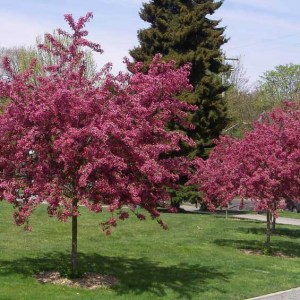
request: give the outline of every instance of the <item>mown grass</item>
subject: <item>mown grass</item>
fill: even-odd
[[[279,214],[280,217],[292,218],[296,219],[300,219],[300,213],[294,212],[285,211],[281,211]]]
[[[278,217],[291,218],[296,219],[300,219],[300,213],[294,212],[283,210],[279,210],[278,213]],[[259,214],[255,211],[240,211],[242,212],[238,212],[237,214]],[[262,215],[266,216],[266,213],[259,213]]]
[[[133,218],[120,223],[111,236],[104,236],[98,224],[109,216],[105,214],[94,215],[81,208],[82,215],[79,219],[79,263],[81,272],[89,271],[98,273],[111,274],[119,279],[119,284],[109,289],[86,290],[60,286],[39,284],[32,276],[39,271],[57,270],[63,273],[68,272],[70,256],[70,223],[61,223],[46,216],[46,209],[43,205],[36,211],[31,220],[33,231],[28,233],[12,224],[11,209],[6,203],[0,203],[0,299],[88,299],[243,299],[268,293],[300,286],[300,228],[278,225],[277,234],[272,237],[274,250],[280,250],[293,258],[250,255],[242,253],[240,249],[248,248],[253,249],[259,248],[264,240],[265,224],[253,221],[229,219],[225,220],[224,216],[216,216],[196,214],[164,214],[163,218],[170,225],[170,230],[164,232],[153,220],[141,221]]]

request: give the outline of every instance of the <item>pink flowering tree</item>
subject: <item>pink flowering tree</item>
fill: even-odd
[[[275,110],[265,117],[263,121],[255,124],[254,129],[246,133],[243,139],[240,140],[229,137],[223,137],[218,141],[217,145],[206,161],[200,159],[195,162],[197,170],[192,182],[198,184],[199,188],[204,194],[204,200],[212,211],[218,207],[226,207],[231,200],[236,197],[241,197],[241,206],[244,199],[251,199],[254,205],[255,211],[267,211],[266,245],[269,249],[270,244],[271,228],[271,221],[273,217],[274,222],[278,215],[278,210],[285,207],[285,203],[291,199],[299,200],[300,192],[300,135],[299,131],[300,125],[300,108],[293,105],[289,105],[281,109]]]
[[[156,207],[164,205],[170,200],[166,191],[167,187],[175,188],[179,175],[188,176],[189,163],[186,158],[181,157],[166,159],[168,152],[180,150],[179,143],[186,143],[192,146],[193,142],[178,131],[168,131],[165,126],[170,122],[176,122],[183,126],[190,126],[186,120],[187,114],[193,107],[176,99],[181,92],[192,89],[188,81],[189,65],[176,70],[174,62],[162,62],[160,55],[154,58],[147,74],[141,73],[142,64],[135,65],[132,74],[122,73],[116,76],[109,74],[109,64],[93,77],[84,76],[86,68],[83,49],[87,47],[97,52],[102,53],[100,46],[87,40],[87,32],[84,28],[86,23],[93,15],[89,13],[75,22],[71,15],[64,15],[72,30],[72,34],[59,29],[57,34],[69,40],[68,46],[63,45],[54,35],[45,34],[46,42],[38,47],[56,57],[57,64],[44,66],[45,71],[41,77],[34,73],[35,62],[23,73],[15,74],[11,68],[8,58],[3,61],[4,68],[10,75],[9,80],[0,80],[0,97],[8,97],[12,101],[0,119],[0,197],[15,206],[14,218],[17,225],[25,225],[25,229],[30,230],[27,219],[39,203],[47,203],[49,215],[63,221],[72,218],[72,248],[71,263],[73,275],[77,273],[77,220],[80,214],[81,205],[96,213],[100,213],[105,205],[112,214],[111,218],[102,224],[103,231],[109,235],[118,220],[129,218],[128,210],[121,210],[125,205],[142,221],[146,216],[137,212],[137,205],[147,211],[163,228],[167,228]]]

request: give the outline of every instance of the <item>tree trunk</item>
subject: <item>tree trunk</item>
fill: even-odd
[[[271,213],[268,209],[267,214],[267,223],[266,238],[266,242],[265,244],[268,250],[270,248],[270,244],[271,232]]]
[[[276,228],[276,217],[275,219],[274,215],[272,215],[272,232],[274,232]]]
[[[71,273],[72,277],[76,277],[78,273],[77,266],[77,215],[72,215],[72,245],[71,264]],[[72,202],[72,214],[75,213],[77,213],[78,210],[78,206],[77,199],[73,199]]]
[[[173,208],[177,210],[178,212],[180,208],[180,202],[178,201],[171,201],[171,208]]]
[[[226,209],[226,219],[228,219],[228,212],[229,206],[227,202]]]

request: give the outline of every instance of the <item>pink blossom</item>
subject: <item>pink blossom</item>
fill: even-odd
[[[137,218],[140,220],[145,220],[146,218],[144,214],[139,214],[141,213],[137,214]]]
[[[129,218],[129,214],[126,212],[122,212],[119,217],[120,220],[125,220],[125,219]]]
[[[15,217],[17,225],[25,224],[34,207],[43,201],[48,201],[48,214],[64,221],[73,216],[78,216],[78,212],[72,212],[72,200],[76,199],[92,211],[101,212],[104,204],[111,213],[125,206],[132,207],[140,206],[150,213],[153,218],[160,217],[156,207],[168,202],[169,198],[165,187],[174,188],[180,175],[188,176],[190,161],[183,157],[163,159],[170,152],[179,151],[181,142],[194,145],[193,141],[186,137],[182,132],[166,130],[168,122],[176,121],[179,125],[189,127],[188,113],[195,108],[178,99],[181,93],[192,88],[188,80],[190,65],[175,69],[175,62],[164,62],[159,54],[154,57],[148,73],[142,73],[140,64],[132,65],[134,73],[121,73],[116,76],[109,73],[111,64],[105,65],[99,73],[90,77],[85,76],[84,47],[102,53],[100,45],[87,40],[86,24],[93,16],[89,13],[76,22],[70,14],[64,16],[71,28],[71,34],[61,29],[57,31],[61,38],[51,34],[45,34],[45,43],[39,46],[41,50],[54,55],[56,63],[44,67],[45,72],[38,76],[33,62],[26,71],[18,74],[13,73],[8,59],[4,59],[4,67],[11,77],[10,81],[0,80],[0,97],[10,98],[11,102],[4,114],[0,116],[0,197],[17,206]],[[104,231],[109,232],[109,226],[116,224],[116,220],[110,220],[104,227]],[[121,213],[120,219],[128,218],[126,213]],[[61,41],[66,40],[71,41],[67,46]],[[24,191],[20,202],[18,194]],[[143,219],[142,215],[138,213],[138,218]]]
[[[243,199],[251,199],[254,205],[256,211],[268,210],[276,219],[278,215],[278,210],[285,207],[285,201],[294,200],[299,200],[300,190],[300,130],[300,109],[299,104],[291,104],[279,109],[275,109],[264,118],[263,122],[254,124],[254,129],[246,133],[243,139],[235,139],[228,137],[221,137],[216,146],[206,161],[200,159],[195,161],[194,165],[197,170],[190,183],[197,184],[199,188],[204,194],[204,200],[210,209],[214,209],[218,207],[226,207],[230,201],[236,197]]]
[[[117,219],[115,218],[110,218],[108,222],[108,225],[113,226],[115,227],[117,224]]]

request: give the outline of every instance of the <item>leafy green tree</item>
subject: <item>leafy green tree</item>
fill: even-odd
[[[252,129],[253,122],[258,119],[263,112],[269,110],[265,103],[260,96],[259,92],[249,84],[249,79],[245,68],[242,61],[242,57],[239,57],[238,60],[231,62],[231,71],[227,79],[228,83],[230,86],[225,95],[228,110],[228,114],[230,121],[223,133],[228,134],[234,137],[241,138],[246,130]]]
[[[228,110],[228,114],[230,118],[230,122],[224,132],[235,137],[242,137],[244,131],[252,128],[253,121],[263,118],[263,115],[272,110],[274,107],[282,105],[284,100],[293,101],[299,100],[300,86],[300,65],[288,64],[290,65],[280,65],[275,67],[274,70],[266,71],[261,78],[259,85],[255,88],[251,88],[248,83],[248,79],[240,57],[238,62],[233,63],[231,75],[228,80],[230,87],[226,94],[226,98]]]
[[[179,66],[187,63],[191,63],[192,67],[189,79],[194,88],[193,93],[188,93],[183,96],[183,100],[196,105],[199,108],[191,115],[191,119],[194,129],[185,130],[189,137],[193,138],[197,144],[196,149],[186,149],[186,154],[193,156],[205,156],[207,152],[213,145],[212,140],[219,136],[220,132],[226,127],[228,120],[225,101],[222,97],[222,93],[226,90],[226,86],[222,82],[221,76],[222,72],[228,70],[228,66],[224,65],[220,48],[227,40],[224,36],[224,28],[219,26],[220,20],[211,20],[208,16],[213,14],[222,4],[222,1],[215,2],[211,0],[153,0],[144,4],[140,12],[140,17],[151,25],[149,28],[140,30],[138,34],[140,45],[129,52],[135,61],[140,61],[145,63],[146,69],[154,54],[161,53],[166,60],[175,60]]]
[[[58,64],[58,58],[50,52],[41,51],[40,47],[32,46],[25,47],[21,46],[19,47],[6,48],[4,47],[0,48],[0,61],[5,57],[9,58],[11,66],[14,72],[19,73],[24,71],[29,68],[32,61],[32,59],[36,59],[35,72],[38,75],[45,75],[43,67],[47,65]],[[96,64],[94,61],[92,51],[84,49],[84,60],[86,64],[87,68],[85,72],[87,77],[91,77],[95,75],[96,69]],[[71,39],[68,37],[63,37],[54,32],[53,37],[57,39],[61,42],[63,47],[68,48],[71,44]],[[36,37],[36,45],[42,44],[44,43],[48,45],[51,50],[52,46],[47,39],[48,34],[46,34],[44,38],[40,37]],[[0,76],[7,76],[6,71],[0,67]]]
[[[31,60],[37,56],[36,49],[33,47],[26,47],[22,46],[24,47],[19,47],[5,48],[3,46],[0,50],[0,56],[1,60],[5,57],[9,57],[11,64],[12,69],[16,72],[18,73],[25,70],[29,67]],[[5,70],[1,67],[1,73],[2,77],[7,75]]]
[[[288,64],[286,65],[279,65],[274,68],[274,70],[266,71],[261,78],[259,82],[259,90],[261,95],[268,104],[272,106],[286,100],[290,101],[299,100],[300,92],[300,65],[294,64]]]

